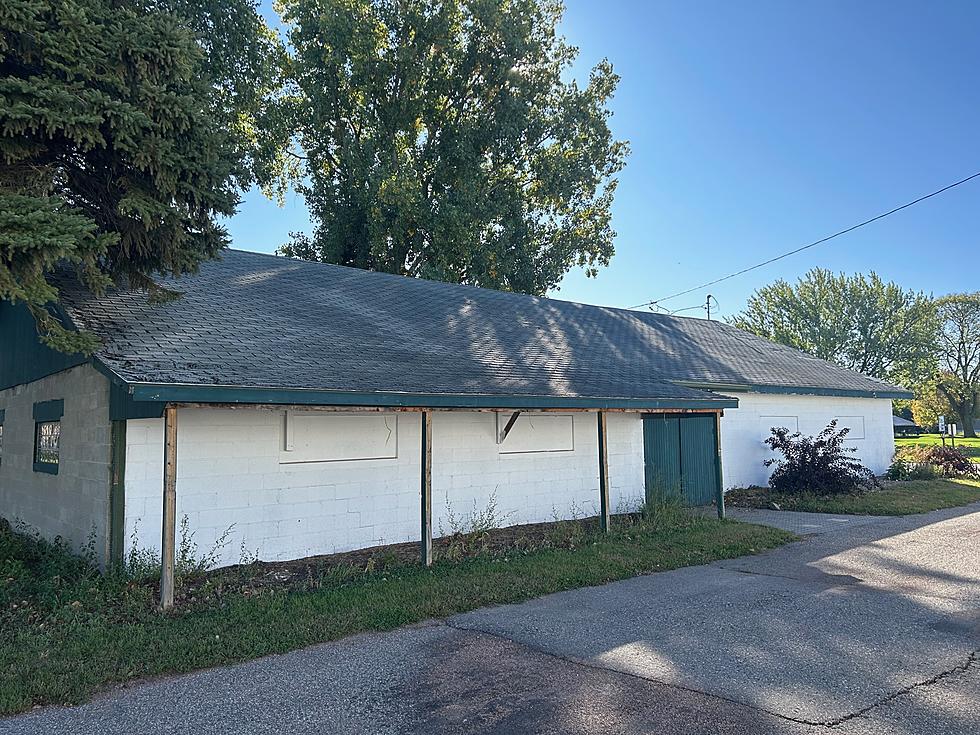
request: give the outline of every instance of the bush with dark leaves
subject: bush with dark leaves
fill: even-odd
[[[765,460],[765,466],[776,466],[768,484],[773,490],[785,493],[810,493],[816,495],[833,495],[860,492],[869,487],[876,487],[878,483],[873,472],[862,465],[860,461],[850,456],[857,449],[843,445],[849,428],[838,429],[835,420],[815,436],[805,436],[799,432],[791,433],[786,428],[776,427],[771,429],[772,435],[765,440],[766,444],[784,457]]]
[[[929,465],[935,468],[938,473],[948,477],[980,478],[980,465],[971,461],[969,457],[959,450],[949,446],[909,446],[901,449],[896,455],[896,460],[904,462]]]

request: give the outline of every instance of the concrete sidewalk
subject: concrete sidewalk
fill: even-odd
[[[974,734],[980,731],[980,660],[980,505],[899,519],[746,511],[732,514],[808,534],[803,541],[763,554],[560,593],[522,604],[483,609],[442,621],[380,634],[359,636],[284,655],[114,691],[83,707],[44,709],[0,722],[0,733],[121,733],[154,732],[251,733],[733,733]]]

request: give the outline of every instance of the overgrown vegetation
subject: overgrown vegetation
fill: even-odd
[[[849,428],[837,429],[836,419],[815,436],[805,436],[799,432],[791,433],[784,427],[772,427],[771,436],[764,441],[773,450],[783,455],[783,459],[775,458],[765,460],[766,467],[775,466],[769,482],[771,488],[780,494],[808,494],[820,496],[829,496],[860,492],[867,488],[877,486],[877,479],[872,471],[850,456],[857,449],[844,446]]]
[[[901,450],[907,447],[922,447],[951,445],[955,444],[955,448],[976,462],[980,462],[980,439],[957,437],[952,443],[948,437],[944,442],[940,434],[926,434],[911,438],[895,438],[896,450]]]
[[[976,463],[961,450],[948,446],[913,446],[900,448],[896,453],[895,461],[889,469],[889,474],[894,475],[903,471],[895,468],[902,465],[911,474],[918,472],[927,471],[935,475],[941,475],[947,477],[980,478],[980,464]],[[900,476],[893,479],[905,479]]]
[[[888,468],[885,474],[885,479],[892,481],[901,481],[928,480],[936,478],[939,474],[935,468],[928,464],[922,464],[895,459]]]
[[[810,493],[780,493],[764,487],[733,489],[726,494],[726,503],[731,507],[740,507],[791,511],[867,515],[907,515],[966,505],[980,501],[980,481],[933,479],[902,482],[889,482],[863,493],[829,496]]]
[[[354,563],[295,566],[301,573],[286,575],[284,565],[254,563],[187,578],[174,612],[165,615],[154,609],[155,583],[119,574],[99,575],[90,562],[69,554],[63,544],[50,544],[2,525],[0,533],[0,715],[17,712],[38,704],[80,702],[109,683],[230,663],[328,641],[359,632],[385,630],[430,618],[438,618],[491,604],[518,602],[549,593],[761,551],[786,543],[793,536],[777,529],[696,517],[666,502],[647,506],[639,513],[615,517],[613,532],[601,535],[594,518],[536,527],[533,533],[516,529],[482,530],[471,523],[467,530],[487,542],[465,544],[466,553],[444,554],[430,570],[408,562],[390,546]]]

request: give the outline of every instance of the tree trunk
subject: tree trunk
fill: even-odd
[[[974,438],[977,436],[974,423],[977,404],[977,396],[975,395],[970,398],[959,402],[956,406],[960,419],[964,438]]]

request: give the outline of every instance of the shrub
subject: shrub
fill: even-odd
[[[929,464],[923,463],[916,461],[907,461],[897,457],[896,458],[885,473],[885,478],[889,480],[896,481],[930,480],[935,478],[938,473],[936,468]]]
[[[935,469],[933,471],[948,477],[980,478],[980,466],[959,450],[949,446],[910,446],[901,448],[896,454],[896,462],[925,464]]]
[[[769,447],[783,455],[782,459],[774,458],[764,461],[767,467],[776,465],[769,483],[773,490],[786,493],[811,493],[817,495],[832,495],[858,492],[868,487],[878,486],[875,475],[857,460],[849,456],[856,449],[842,445],[850,429],[839,429],[835,420],[815,436],[805,436],[798,432],[790,434],[788,428],[776,427],[771,429],[772,435],[764,441]]]

